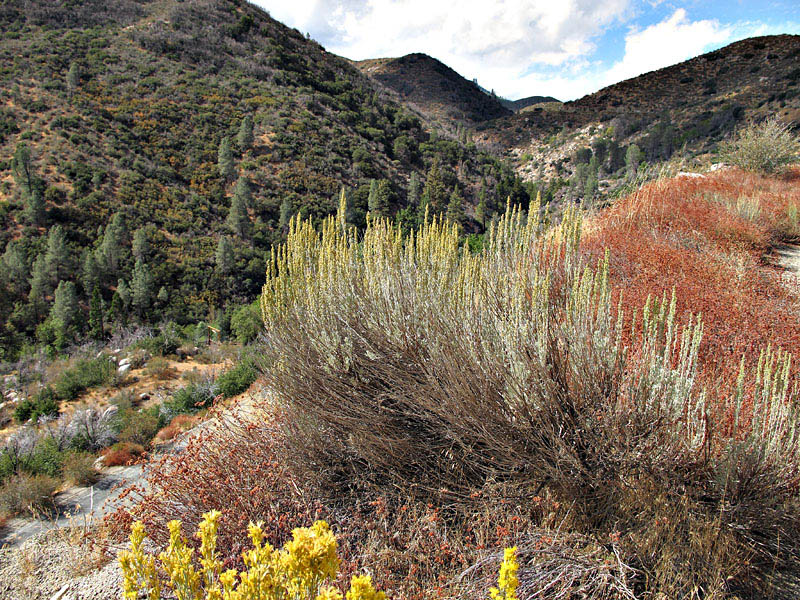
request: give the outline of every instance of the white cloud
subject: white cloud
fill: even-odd
[[[633,30],[625,37],[625,53],[623,59],[608,69],[602,77],[604,85],[612,84],[651,71],[677,63],[698,55],[710,48],[718,46],[730,40],[732,35],[732,27],[722,25],[716,20],[689,21],[685,9],[677,9],[668,19],[639,31]]]
[[[680,7],[661,21],[642,28],[632,26],[624,37],[624,55],[613,64],[599,60],[598,55],[607,56],[612,47],[597,47],[608,30],[642,20],[664,0],[463,0],[459,4],[443,0],[252,0],[281,21],[311,35],[329,50],[352,59],[398,56],[414,52],[424,52],[442,61],[468,79],[477,78],[481,85],[511,99],[532,95],[551,95],[561,99],[573,99],[619,81],[684,60],[742,37],[779,32],[786,24],[777,27],[754,22],[723,24],[716,20],[691,20],[686,10]]]
[[[464,0],[458,4],[441,0],[255,0],[257,4],[270,11],[272,16],[304,32],[308,31],[332,52],[354,59],[404,55],[413,52],[424,52],[444,62],[467,78],[477,77],[483,86],[511,95],[512,84],[532,65],[564,67],[581,60],[594,50],[594,41],[609,25],[625,21],[631,12],[631,0]],[[539,94],[541,90],[526,90],[522,95]]]

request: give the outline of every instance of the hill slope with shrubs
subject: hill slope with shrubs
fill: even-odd
[[[0,291],[0,338],[9,355],[34,334],[56,303],[59,324],[46,326],[38,338],[59,345],[87,333],[86,316],[94,307],[94,336],[128,320],[147,322],[166,318],[187,322],[216,317],[226,304],[253,300],[262,286],[268,249],[284,237],[289,218],[296,213],[318,221],[336,210],[340,188],[348,188],[349,221],[363,227],[367,211],[390,215],[407,208],[406,221],[415,219],[433,161],[441,178],[434,204],[445,206],[456,187],[468,221],[481,190],[493,199],[507,197],[514,175],[495,158],[437,134],[354,67],[249,3],[232,0],[154,0],[142,2],[5,2],[0,8],[0,57],[0,252],[3,275]]]

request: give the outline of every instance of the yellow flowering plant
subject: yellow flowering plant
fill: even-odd
[[[490,594],[491,600],[517,600],[516,592],[519,582],[517,574],[519,567],[517,556],[517,547],[506,548],[504,552],[504,557],[499,570],[498,582],[498,586],[490,588]]]
[[[205,513],[197,533],[200,543],[198,557],[182,535],[180,521],[169,522],[170,539],[168,547],[157,556],[167,585],[178,600],[343,600],[343,594],[332,585],[339,571],[336,538],[326,521],[317,521],[310,527],[293,529],[292,537],[281,550],[274,549],[266,540],[260,523],[250,525],[248,531],[252,547],[241,554],[246,569],[240,572],[234,569],[223,570],[216,547],[220,511]],[[155,557],[144,552],[143,544],[146,534],[142,522],[135,522],[132,527],[130,548],[119,553],[119,560],[123,574],[124,600],[136,600],[142,592],[151,600],[160,599],[161,583]],[[385,594],[374,589],[370,575],[355,575],[345,600],[386,600]]]

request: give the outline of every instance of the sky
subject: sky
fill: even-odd
[[[354,60],[400,56],[418,51],[437,58],[466,77],[506,98],[515,99],[533,95],[550,95],[562,100],[575,99],[622,80],[691,58],[749,36],[800,32],[800,0],[718,0],[673,2],[662,0],[251,0],[282,22],[309,35],[329,51]]]

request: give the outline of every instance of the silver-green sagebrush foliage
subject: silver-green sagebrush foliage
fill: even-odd
[[[310,475],[347,488],[357,481],[413,487],[415,494],[443,495],[463,501],[488,482],[501,481],[514,486],[521,498],[545,492],[570,507],[567,519],[580,532],[596,535],[607,527],[629,531],[625,551],[652,589],[671,597],[692,597],[699,588],[721,593],[731,588],[731,574],[764,586],[760,573],[769,568],[790,569],[800,545],[796,505],[800,452],[797,406],[790,398],[789,357],[766,349],[755,374],[742,370],[737,390],[700,389],[696,382],[703,323],[699,316],[677,314],[675,297],[651,298],[628,319],[621,303],[613,301],[608,278],[609,258],[590,266],[581,254],[581,213],[568,209],[558,227],[546,230],[534,205],[529,216],[511,207],[489,230],[482,251],[474,253],[460,240],[458,224],[434,218],[407,236],[387,220],[373,218],[360,239],[342,216],[327,219],[319,231],[307,221],[292,219],[286,244],[273,253],[261,302],[266,327],[264,352],[275,392],[285,411],[296,464]],[[654,536],[654,524],[673,523]],[[681,542],[695,533],[697,543]]]
[[[737,132],[733,138],[722,143],[720,149],[720,156],[727,162],[745,170],[769,174],[781,171],[786,166],[800,160],[800,144],[797,137],[788,125],[777,118],[773,117],[757,124],[752,124]]]

